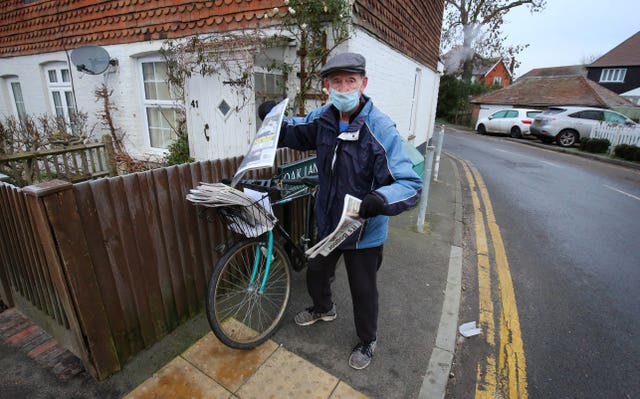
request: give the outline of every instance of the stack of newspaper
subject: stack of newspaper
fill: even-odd
[[[234,232],[250,237],[256,237],[272,229],[277,220],[272,211],[268,196],[263,193],[245,188],[241,191],[222,183],[201,183],[186,196],[187,200],[198,205],[221,208],[221,213],[227,220],[227,227]]]
[[[360,208],[361,200],[348,194],[344,198],[343,211],[339,222],[335,230],[304,253],[310,258],[314,258],[318,255],[326,256],[339,246],[343,241],[357,230],[362,224],[362,220],[358,213]]]

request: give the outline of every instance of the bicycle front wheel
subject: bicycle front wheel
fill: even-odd
[[[268,340],[275,332],[280,324],[290,296],[291,278],[291,262],[283,248],[274,240],[269,272],[262,293],[260,289],[265,274],[267,251],[267,239],[265,235],[261,238],[243,241],[235,245],[217,262],[208,286],[206,302],[207,317],[212,330],[219,340],[229,347],[237,349],[251,349]]]

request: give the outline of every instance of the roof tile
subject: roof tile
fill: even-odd
[[[610,90],[582,76],[561,76],[559,77],[545,77],[524,79],[504,88],[481,95],[472,99],[472,103],[481,104],[507,104],[517,106],[532,106],[539,107],[555,105],[566,105],[589,106],[607,108],[622,106],[634,106],[634,104]]]
[[[640,31],[639,31],[617,46],[599,58],[587,67],[628,66],[640,66]]]
[[[146,40],[149,34],[170,38],[178,38],[202,32],[203,27],[208,26],[210,31],[221,31],[251,27],[267,11],[281,4],[282,0],[220,0],[203,2],[183,0],[125,0],[113,1],[101,0],[91,1],[87,0],[65,1],[44,0],[36,3],[8,2],[0,2],[0,57],[40,53],[44,47],[47,51],[61,50],[65,44],[81,41],[85,44],[113,44]],[[60,37],[60,40],[51,41],[51,37]]]

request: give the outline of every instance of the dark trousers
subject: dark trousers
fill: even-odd
[[[319,312],[328,312],[333,305],[331,289],[331,283],[334,279],[336,266],[340,256],[344,256],[352,300],[355,326],[358,337],[365,343],[376,339],[378,312],[378,294],[376,276],[383,260],[383,246],[373,248],[346,250],[335,250],[326,257],[319,256],[309,261],[307,272],[307,287],[314,304],[314,311]]]

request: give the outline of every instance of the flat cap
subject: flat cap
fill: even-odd
[[[321,68],[320,75],[323,78],[336,71],[342,71],[358,73],[365,73],[366,61],[364,57],[357,53],[346,52],[344,53],[338,54],[328,60],[328,62]]]

